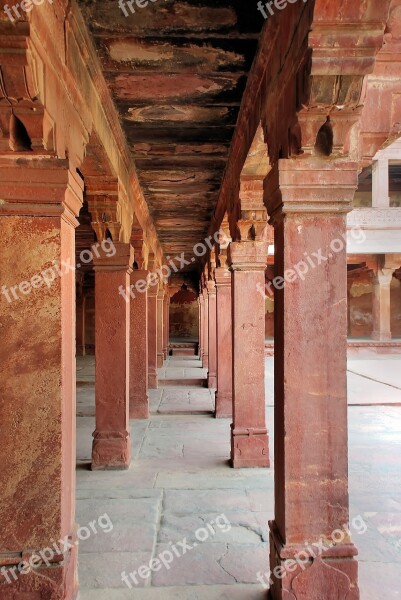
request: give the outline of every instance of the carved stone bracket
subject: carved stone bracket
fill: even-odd
[[[4,153],[26,152],[43,153],[43,150],[53,155],[55,147],[55,133],[53,120],[45,109],[41,98],[44,87],[44,68],[39,59],[29,48],[29,29],[27,23],[19,23],[12,35],[2,35],[2,40],[0,46],[0,151]]]
[[[91,177],[85,179],[85,190],[89,211],[92,217],[92,226],[96,233],[99,242],[110,237],[116,242],[120,241],[121,224],[120,220],[119,197],[119,187],[117,179],[108,177]]]

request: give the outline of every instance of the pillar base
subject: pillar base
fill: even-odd
[[[125,470],[129,468],[131,460],[131,441],[129,431],[119,432],[103,432],[95,431],[93,435],[94,439],[92,449],[92,470]]]
[[[149,419],[149,399],[147,395],[145,397],[141,396],[142,397],[134,397],[130,399],[130,405],[129,418],[138,420],[143,419]]]
[[[6,569],[0,573],[0,599],[5,600],[13,600],[21,598],[28,600],[40,600],[44,598],[48,600],[58,600],[62,598],[66,600],[77,600],[78,596],[77,560],[77,546],[74,542],[77,537],[73,534],[70,538],[73,547],[62,555],[48,556],[49,565],[36,563],[35,567],[28,572],[20,572],[12,568],[27,562],[33,555],[38,554],[46,548],[41,548],[36,551],[31,550],[24,555],[16,562],[15,553],[11,555],[3,554],[0,560],[0,569]],[[48,548],[53,548],[49,540]]]
[[[233,468],[243,468],[270,467],[269,448],[269,442],[267,429],[235,428],[232,423],[231,430],[231,463]]]
[[[208,359],[208,355],[207,354],[203,354],[202,359],[202,368],[207,369],[209,365]]]
[[[351,541],[343,543],[326,542],[326,550],[322,549],[319,544],[299,545],[295,546],[283,545],[274,522],[270,522],[270,584],[269,599],[274,600],[295,600],[307,598],[314,598],[336,600],[359,600],[358,577],[358,562],[354,558],[358,553],[356,548]]]
[[[157,356],[157,368],[162,368],[164,364],[164,357],[163,353],[158,353]]]
[[[208,384],[208,388],[217,389],[217,376],[212,374],[211,374],[208,373],[208,380],[207,378]]]
[[[232,394],[225,394],[217,391],[215,397],[215,418],[232,418],[233,414],[232,405],[233,407],[232,400]]]
[[[158,377],[157,373],[149,373],[148,376],[148,388],[151,389],[158,389]]]
[[[388,342],[392,341],[392,336],[391,332],[373,332],[371,335],[371,339],[377,341]]]

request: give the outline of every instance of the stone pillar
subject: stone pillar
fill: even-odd
[[[130,303],[130,373],[129,380],[130,384],[129,405],[130,406],[129,415],[131,419],[147,419],[149,415],[148,380],[148,289],[147,279],[149,272],[146,270],[134,270],[131,274],[131,287],[132,293]]]
[[[158,293],[157,300],[157,368],[162,368],[164,364],[164,289],[160,289]]]
[[[391,330],[391,283],[393,275],[393,269],[382,269],[379,268],[377,273],[372,276],[373,292],[373,303],[372,307],[373,321],[373,326],[372,339],[380,341],[391,341],[392,337]]]
[[[1,477],[0,532],[0,598],[45,598],[49,600],[75,600],[77,593],[76,561],[75,492],[76,442],[75,431],[76,407],[75,328],[75,229],[82,200],[83,183],[75,168],[70,170],[68,161],[52,158],[42,159],[27,155],[18,163],[10,158],[0,158],[0,224],[2,244],[0,250],[1,277],[0,312],[1,341],[0,346],[0,410]],[[71,546],[61,547],[61,555],[50,557],[47,564],[38,556],[38,552],[52,546],[52,541],[71,540]],[[34,568],[29,571],[28,562],[32,557]]]
[[[380,159],[373,162],[372,173],[372,206],[376,208],[387,208],[390,206],[389,189],[389,163],[388,159]]]
[[[232,312],[231,307],[232,303],[231,292],[231,274],[229,270],[225,268],[217,268],[215,272],[216,289],[217,319],[217,390],[215,400],[215,414],[216,418],[231,418],[233,413],[232,408],[232,384],[233,378],[232,355]]]
[[[354,281],[353,277],[348,274],[347,279],[347,337],[351,337],[352,331],[352,318],[351,303],[352,297],[351,292],[353,285]]]
[[[204,302],[202,293],[200,293],[198,298],[199,312],[199,319],[198,321],[199,325],[198,329],[199,333],[198,355],[200,360],[202,360],[203,352],[203,310]]]
[[[158,385],[157,362],[157,308],[158,284],[153,282],[148,289],[148,385],[149,389],[157,389]]]
[[[275,520],[270,523],[270,570],[283,576],[273,575],[273,584],[270,590],[272,599],[318,598],[334,600],[358,599],[356,550],[345,527],[349,519],[348,493],[347,412],[347,285],[346,214],[352,207],[352,199],[357,186],[358,164],[317,159],[281,160],[266,182],[265,198],[268,212],[275,227],[275,462]],[[323,540],[324,549],[318,546]]]
[[[203,314],[204,318],[203,321],[203,346],[202,367],[208,370],[209,362],[208,352],[209,340],[209,329],[208,322],[209,318],[208,311],[208,297],[207,288],[204,288],[202,293],[203,295]]]
[[[100,248],[94,258],[95,282],[95,345],[96,367],[95,387],[96,399],[96,429],[93,435],[92,470],[105,470],[128,469],[131,461],[131,449],[129,425],[129,406],[130,310],[130,296],[128,292],[130,281],[131,248],[129,244],[114,242],[115,254],[106,253]]]
[[[170,298],[167,288],[165,292],[163,304],[163,355],[165,361],[168,357],[169,349],[169,310]]]
[[[216,286],[214,281],[210,280],[207,284],[208,301],[209,329],[208,358],[208,387],[211,388],[216,389],[217,385],[217,354],[216,331]]]
[[[85,293],[82,289],[77,291],[76,300],[76,352],[77,356],[86,356],[85,343],[85,311],[86,297]]]
[[[268,248],[267,242],[259,241],[242,241],[230,243],[228,260],[232,273],[232,315],[233,337],[233,418],[231,443],[231,459],[233,467],[270,467],[268,431],[266,427],[265,408],[265,300],[259,289],[264,289],[265,273]]]

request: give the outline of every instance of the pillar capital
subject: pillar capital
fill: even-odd
[[[381,286],[390,286],[393,276],[394,270],[391,268],[380,268],[375,272],[371,273],[371,279],[373,284],[378,284]]]
[[[159,288],[159,283],[152,280],[152,273],[150,273],[148,277],[148,297],[156,297],[158,296]]]
[[[319,157],[307,157],[303,159],[280,159],[265,181],[264,192],[264,202],[273,224],[275,220],[283,215],[294,214],[303,214],[330,213],[335,214],[351,212],[353,198],[358,185],[358,163],[350,160],[324,160]]]
[[[131,274],[131,282],[135,285],[141,282],[141,286],[143,289],[143,291],[148,290],[149,286],[148,278],[149,272],[148,270],[134,269]]]
[[[214,280],[208,280],[207,285],[207,292],[209,296],[213,294],[216,294],[216,284]]]
[[[75,227],[79,224],[75,217],[79,212],[82,205],[82,197],[84,185],[82,178],[70,166],[69,161],[65,159],[47,158],[15,159],[0,157],[0,182],[2,198],[5,202],[0,203],[0,214],[6,216],[20,215],[29,216],[56,216],[61,215]]]
[[[240,242],[231,242],[228,248],[228,264],[230,265],[231,271],[261,271],[266,270],[268,250],[268,243],[263,241],[242,241]]]
[[[110,248],[105,248],[96,244],[93,248],[93,255],[94,271],[126,271],[130,274],[132,270],[131,266],[133,259],[133,250],[130,244],[126,244],[121,242],[117,242],[110,244]]]
[[[229,269],[222,267],[220,267],[215,269],[215,280],[216,286],[217,288],[227,286],[231,286],[231,273]]]

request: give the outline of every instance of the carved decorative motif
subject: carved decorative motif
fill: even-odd
[[[358,227],[375,229],[390,228],[396,229],[401,228],[401,208],[396,207],[392,208],[356,208],[347,215],[347,228]]]
[[[326,562],[319,556],[313,562],[311,567],[299,574],[293,579],[291,592],[287,591],[283,592],[283,600],[320,600],[324,599],[341,600],[346,600],[351,588],[351,583],[349,577],[343,572],[333,567]]]

